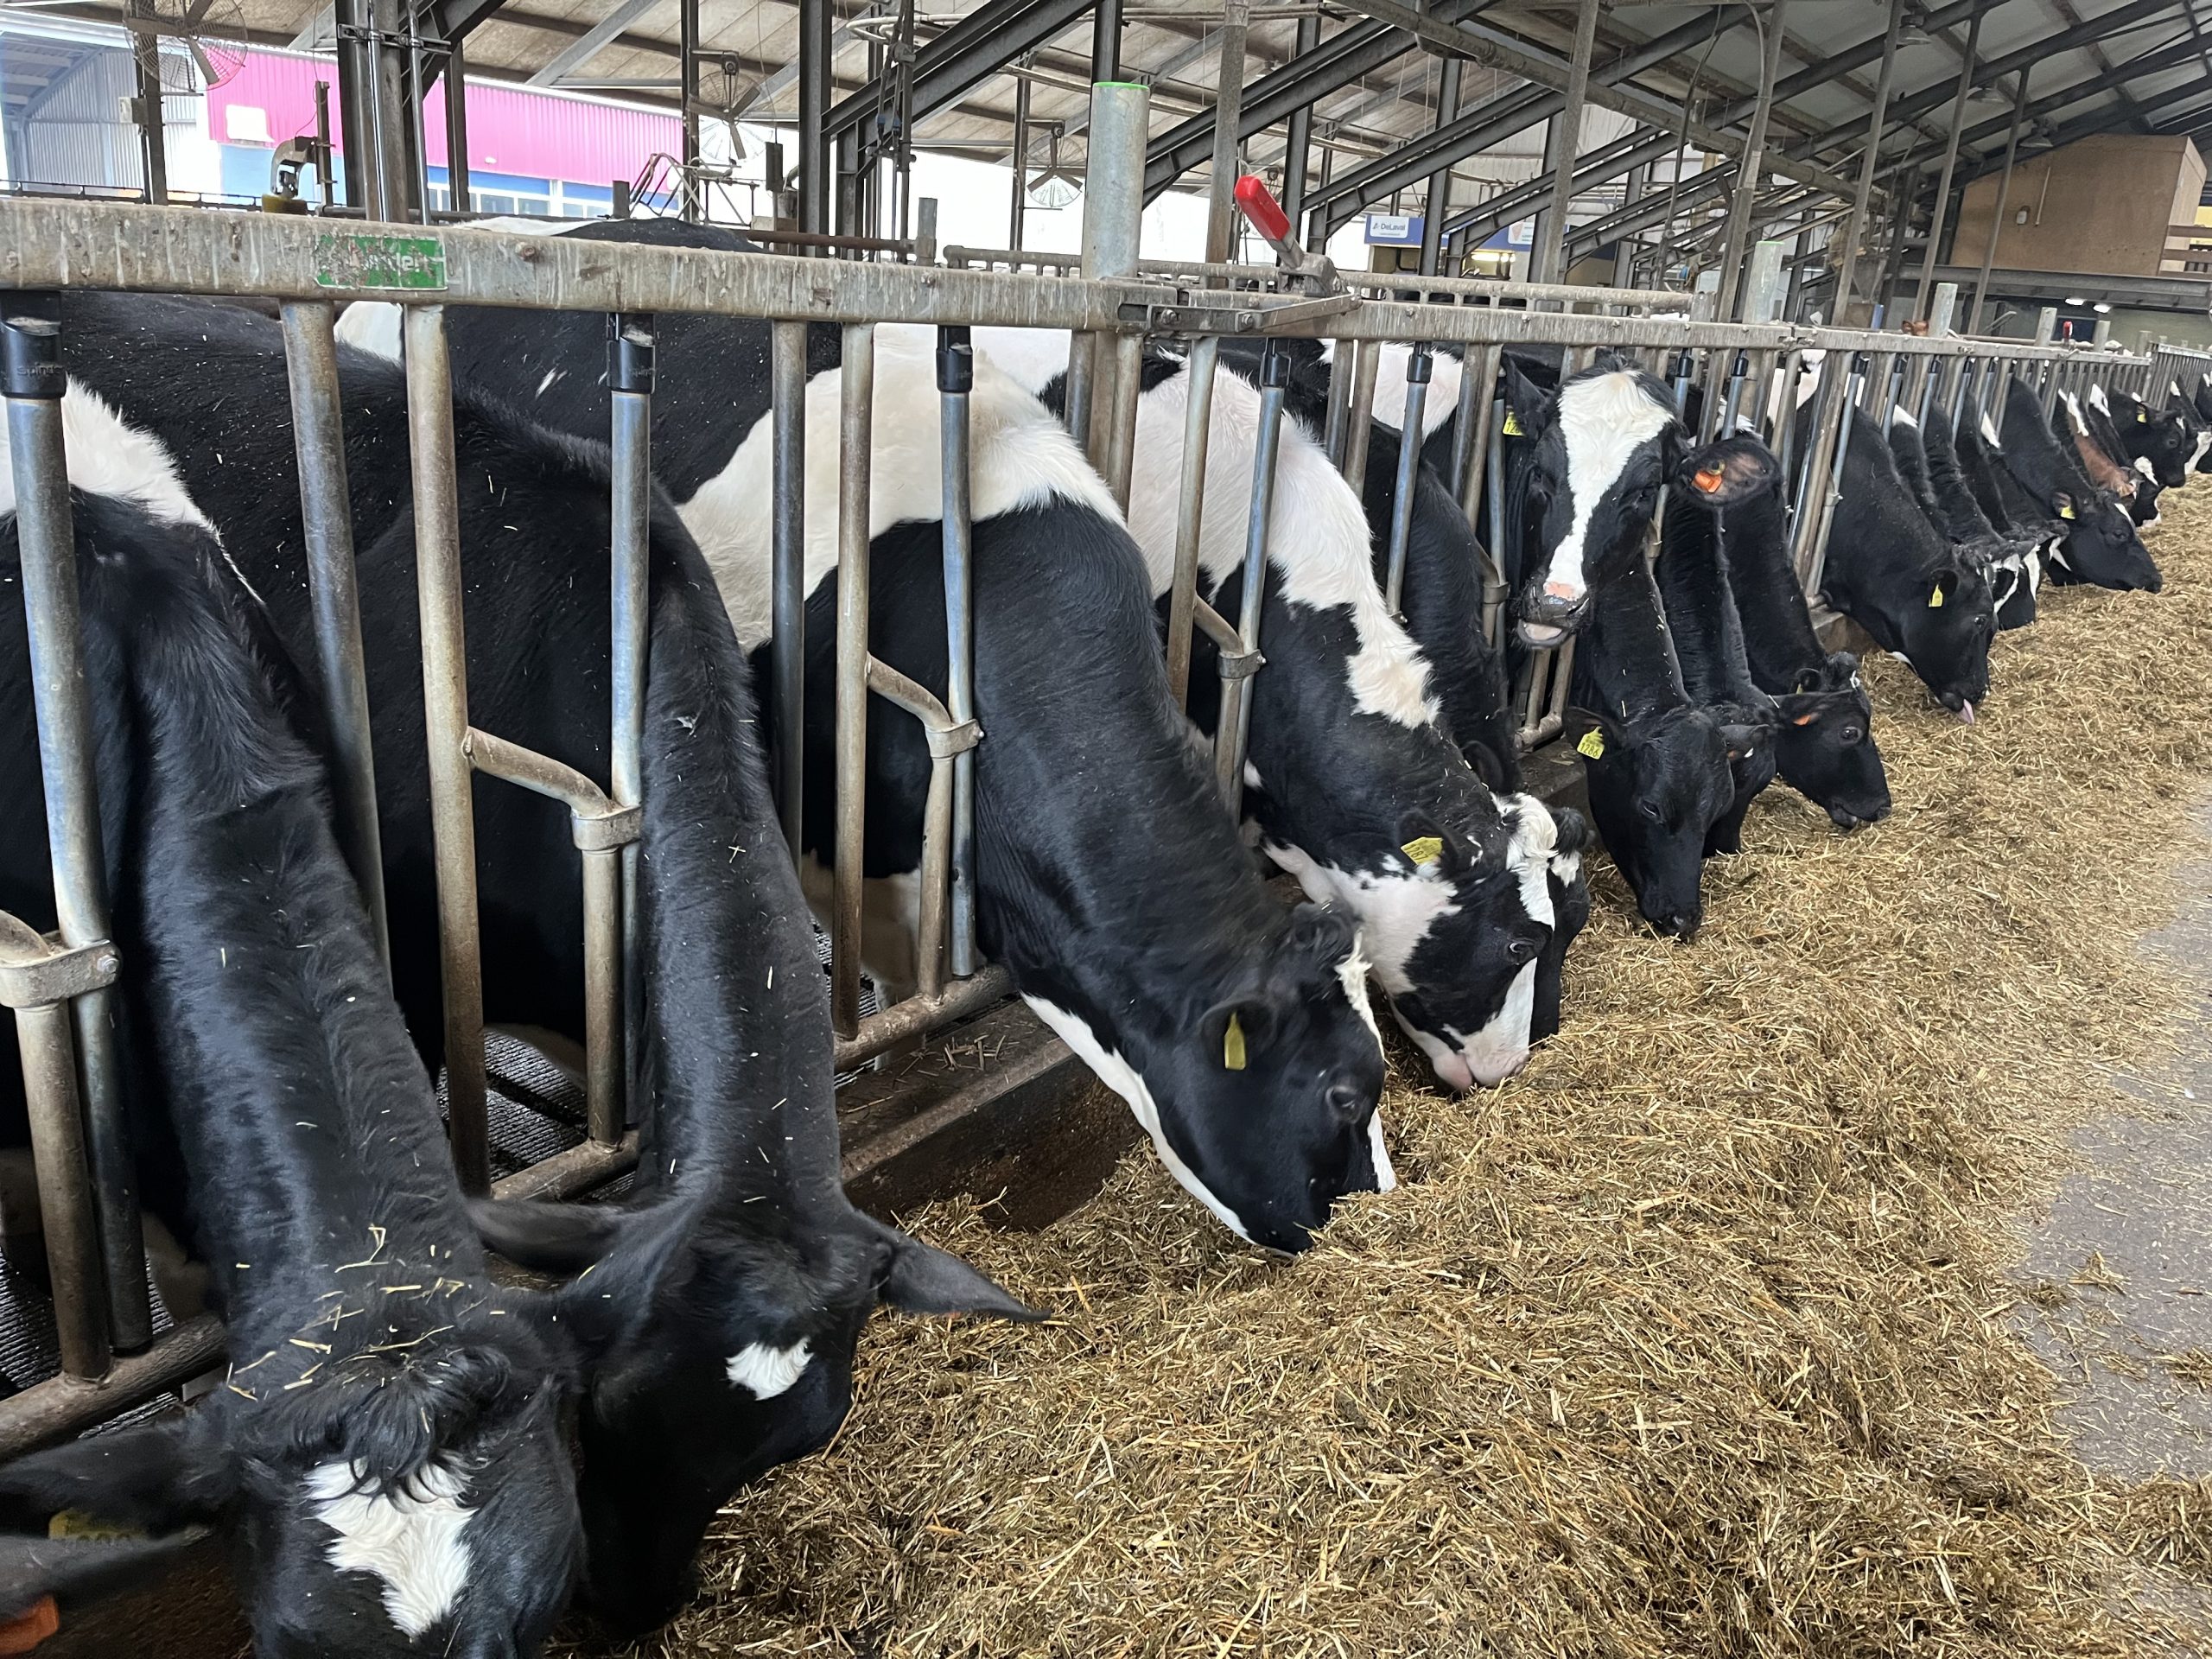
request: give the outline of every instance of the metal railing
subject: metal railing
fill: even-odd
[[[1059,329],[1094,347],[1071,359],[1068,420],[1125,501],[1139,377],[1130,368],[1147,336],[1171,336],[1188,348],[1190,381],[1166,652],[1171,686],[1185,697],[1197,632],[1216,646],[1223,694],[1214,762],[1225,799],[1238,800],[1260,639],[1274,456],[1288,364],[1265,357],[1240,615],[1231,623],[1197,594],[1206,447],[1220,340],[1234,334],[1335,341],[1326,444],[1348,476],[1362,479],[1381,345],[1414,342],[1402,429],[1423,430],[1431,348],[1455,349],[1464,364],[1447,483],[1494,553],[1503,545],[1504,409],[1496,387],[1507,346],[1555,348],[1567,373],[1610,347],[1706,399],[1705,430],[1779,406],[1774,441],[1796,485],[1793,554],[1815,594],[1853,407],[1875,408],[1909,382],[1955,411],[2021,377],[2050,397],[2069,376],[2139,388],[2152,362],[2090,347],[1883,334],[1671,315],[1688,296],[1363,273],[1334,293],[1268,268],[1141,264],[1126,225],[1118,277],[1075,275],[1064,257],[948,248],[945,265],[753,254],[84,201],[0,200],[8,358],[5,386],[61,925],[57,941],[0,922],[0,1001],[16,1010],[64,1341],[63,1376],[0,1403],[0,1453],[66,1431],[205,1367],[219,1341],[208,1320],[151,1339],[136,1202],[105,1026],[118,960],[106,936],[59,413],[60,345],[50,291],[64,288],[270,298],[281,302],[305,522],[318,680],[330,715],[340,838],[383,935],[374,785],[332,324],[334,300],[387,299],[403,307],[454,1156],[472,1191],[489,1184],[470,775],[493,775],[565,804],[585,872],[588,1139],[499,1185],[503,1193],[572,1192],[627,1165],[625,981],[639,826],[653,326],[661,312],[767,321],[771,327],[772,647],[777,798],[787,841],[798,849],[804,727],[804,564],[807,325],[842,325],[831,1001],[840,1071],[1001,999],[1010,982],[976,949],[975,599],[968,503],[969,324]],[[609,318],[614,651],[609,788],[469,723],[446,307],[597,310]],[[941,698],[868,651],[872,396],[879,321],[936,325],[949,682]],[[860,1014],[861,868],[870,694],[922,722],[929,750],[915,995],[874,1014]],[[1572,645],[1536,655],[1517,693],[1529,744],[1556,732],[1572,681]],[[1401,596],[1417,443],[1407,443],[1389,531],[1389,589]],[[1505,624],[1506,588],[1496,559],[1484,582],[1484,626],[1494,639]],[[1789,416],[1806,376],[1816,412],[1801,444]],[[1015,259],[1053,274],[971,268]],[[1116,164],[1101,124],[1093,165]]]

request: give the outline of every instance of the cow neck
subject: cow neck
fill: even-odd
[[[1939,419],[1924,430],[1923,442],[1930,484],[1949,534],[1954,541],[1968,542],[1998,535],[1996,528],[1981,509],[1962,473],[1961,461],[1948,423]]]
[[[1806,672],[1819,672],[1826,658],[1815,633],[1804,595],[1788,556],[1787,517],[1778,491],[1768,490],[1731,510],[1721,527],[1719,545],[1736,603],[1741,614],[1747,662],[1755,682],[1772,695],[1791,690]]]
[[[1657,577],[1663,598],[1664,613],[1688,695],[1700,705],[1756,705],[1763,699],[1751,681],[1742,626],[1721,561],[1722,515],[1677,499],[1667,512]]]
[[[1578,655],[1609,716],[1633,724],[1691,707],[1651,573],[1645,561],[1638,557],[1620,574],[1592,589],[1592,607],[1585,650]]]
[[[128,687],[134,765],[115,798],[128,798],[118,938],[143,970],[143,1012],[135,1042],[156,1071],[194,1192],[222,1196],[195,1205],[197,1243],[222,1290],[235,1349],[270,1338],[257,1315],[290,1322],[326,1293],[393,1287],[378,1306],[379,1328],[451,1321],[460,1310],[444,1296],[473,1290],[485,1263],[463,1217],[428,1080],[385,981],[357,895],[332,837],[321,770],[275,711],[270,670],[247,653],[245,603],[231,588],[219,600],[219,556],[208,538],[195,537],[198,569],[167,556],[180,537],[138,537],[127,561],[96,559],[90,566],[95,656],[107,656],[106,683]]]

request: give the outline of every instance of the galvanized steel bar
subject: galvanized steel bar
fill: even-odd
[[[1967,100],[1972,92],[1979,55],[1979,39],[1985,12],[1977,9],[1971,19],[1962,67],[1950,115],[1942,163],[1940,170],[1916,297],[1916,314],[1924,320],[1931,315],[1935,270],[1948,207],[1948,200]]]
[[[1536,282],[1558,282],[1562,276],[1567,219],[1573,194],[1573,181],[1579,154],[1580,131],[1586,99],[1600,0],[1579,0],[1576,26],[1562,107],[1551,121],[1558,140],[1550,205],[1542,219],[1531,258],[1530,277]]]
[[[1228,261],[1238,240],[1235,234],[1237,213],[1234,200],[1250,0],[1223,0],[1222,19],[1217,32],[1219,38],[1219,65],[1216,83],[1205,257],[1210,262]],[[1137,186],[1141,197],[1145,151],[1141,144],[1136,154]]]
[[[1433,361],[1427,346],[1417,345],[1410,351],[1407,370],[1407,385],[1389,537],[1385,594],[1386,602],[1392,611],[1402,614],[1402,595],[1425,426],[1426,397],[1433,375]]]
[[[1237,632],[1248,652],[1260,649],[1262,598],[1265,591],[1267,554],[1283,410],[1288,378],[1288,358],[1271,346],[1262,358],[1259,415]],[[1249,677],[1225,679],[1216,739],[1217,777],[1233,817],[1241,817],[1243,763],[1249,750],[1252,698]]]
[[[610,313],[607,373],[611,403],[612,543],[610,793],[620,807],[641,805],[649,640],[652,479],[650,439],[654,373],[654,325],[650,316]],[[619,850],[584,852],[588,1026],[606,1028],[605,1052],[587,1033],[588,1088],[591,1137],[606,1147],[620,1140],[628,1117],[627,1081],[632,1036],[640,1028],[642,1010],[634,1005],[639,848],[633,843]],[[610,906],[614,926],[606,926]]]
[[[1137,268],[1143,199],[1143,179],[1149,114],[1149,89],[1129,82],[1101,82],[1092,86],[1082,241],[1084,276],[1096,281],[1130,276]],[[1135,359],[1116,348],[1120,338],[1118,327],[1092,342],[1082,438],[1091,463],[1113,481],[1108,461],[1116,450],[1126,455],[1128,435],[1134,427],[1136,386],[1122,385],[1123,371]]]
[[[831,975],[833,1027],[839,1035],[852,1036],[858,1028],[862,940],[870,593],[870,507],[874,353],[874,324],[849,324],[843,331],[841,388],[835,762],[836,790]]]
[[[947,621],[947,710],[951,722],[974,720],[975,619],[971,503],[969,403],[973,382],[973,353],[963,329],[940,329],[936,362],[940,416],[944,585]],[[976,944],[976,859],[975,836],[976,755],[970,747],[952,757],[950,849],[950,972],[958,976],[971,975],[978,965]]]
[[[1871,109],[1853,205],[1841,240],[1831,323],[1842,324],[1847,317],[1853,282],[1866,223],[1890,95],[1893,85],[1897,45],[1904,13],[1904,0],[1890,0],[1889,16],[1874,99]]]
[[[801,858],[804,757],[805,614],[804,532],[807,323],[779,320],[772,325],[771,360],[772,404],[772,605],[771,680],[774,697],[777,801],[785,844],[794,861]]]
[[[1339,338],[1333,342],[1327,390],[1323,445],[1332,464],[1342,469],[1344,461],[1352,388],[1358,355],[1368,348],[1364,341]]]
[[[332,307],[327,302],[289,302],[282,307],[282,323],[301,497],[310,605],[313,613],[317,685],[331,743],[331,772],[338,840],[365,905],[379,958],[390,976],[391,953],[360,615]]]
[[[1802,566],[1803,591],[1809,596],[1817,596],[1821,590],[1828,541],[1834,512],[1841,493],[1841,480],[1845,473],[1853,430],[1852,412],[1854,402],[1847,380],[1847,391],[1839,410],[1834,432],[1828,441],[1829,458],[1821,469],[1824,480],[1815,513],[1811,515],[1812,532],[1806,563]]]
[[[1975,289],[1975,298],[1967,333],[1978,336],[1981,332],[1993,262],[2008,204],[2010,188],[2028,99],[2030,72],[2024,66],[2019,72],[2007,136],[2005,152]]]
[[[1186,399],[1179,489],[1175,565],[1171,583],[1166,658],[1171,690],[1179,708],[1186,708],[1190,666],[1193,648],[1192,633],[1211,403],[1220,344],[1218,337],[1204,336],[1194,344],[1185,372]]]
[[[1495,599],[1489,585],[1485,585],[1483,620],[1484,637],[1495,649],[1500,645],[1505,604],[1511,594],[1503,574],[1509,568],[1505,538],[1504,426],[1510,416],[1502,383],[1496,383],[1490,412],[1485,475],[1488,498],[1488,546],[1494,570],[1498,575]]]
[[[1373,402],[1382,351],[1382,342],[1369,341],[1359,353],[1355,365],[1346,421],[1341,471],[1356,493],[1363,495],[1366,461],[1370,445]]]
[[[408,308],[403,321],[430,800],[439,915],[448,1135],[457,1173],[465,1192],[483,1195],[490,1187],[481,976],[470,760],[467,756],[468,706],[451,381],[443,307]]]
[[[1763,20],[1754,10],[1753,21],[1762,30],[1761,73],[1743,155],[1737,167],[1725,233],[1715,315],[1721,321],[1732,321],[1745,313],[1738,302],[1754,199],[1762,182],[1764,156],[1783,40],[1785,0],[1770,0]]]
[[[84,664],[76,556],[64,442],[59,302],[51,295],[14,294],[0,314],[0,394],[4,394],[48,842],[60,937],[73,949],[105,944],[111,938],[89,695]],[[113,990],[101,988],[74,998],[70,1009],[82,1071],[86,1141],[99,1236],[109,1337],[124,1352],[143,1347],[152,1338],[135,1168],[116,1040],[118,1012]]]

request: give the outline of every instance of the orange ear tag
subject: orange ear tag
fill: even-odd
[[[1725,481],[1725,474],[1719,469],[1701,469],[1695,474],[1693,480],[1696,487],[1702,493],[1713,493],[1719,490]]]
[[[1792,723],[1796,726],[1802,727],[1810,724],[1817,718],[1817,714],[1808,713],[1795,719]]]
[[[18,1655],[30,1652],[58,1631],[60,1624],[57,1601],[49,1594],[12,1618],[0,1622],[0,1655]]]

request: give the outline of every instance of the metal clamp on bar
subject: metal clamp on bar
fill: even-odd
[[[1200,628],[1216,645],[1217,655],[1217,677],[1223,682],[1241,681],[1251,677],[1265,663],[1264,654],[1256,647],[1248,647],[1234,626],[1204,599],[1194,600],[1194,618]]]
[[[607,315],[608,384],[610,391],[648,395],[653,391],[655,370],[653,320],[650,315],[611,312]]]
[[[471,726],[465,732],[461,747],[474,769],[569,805],[572,817],[572,842],[582,851],[605,851],[637,841],[641,832],[642,807],[618,805],[582,772],[537,752]]]
[[[14,916],[0,912],[0,1007],[20,1009],[53,1005],[115,983],[121,963],[116,947],[108,942],[73,948],[40,935]]]
[[[1238,179],[1232,195],[1241,213],[1276,253],[1284,270],[1304,283],[1309,292],[1318,295],[1338,293],[1344,283],[1332,261],[1325,255],[1309,252],[1294,238],[1289,217],[1258,175],[1247,175]]]
[[[9,398],[57,400],[64,395],[67,376],[56,347],[60,328],[60,296],[53,292],[17,292],[5,296],[3,382],[0,390]]]

